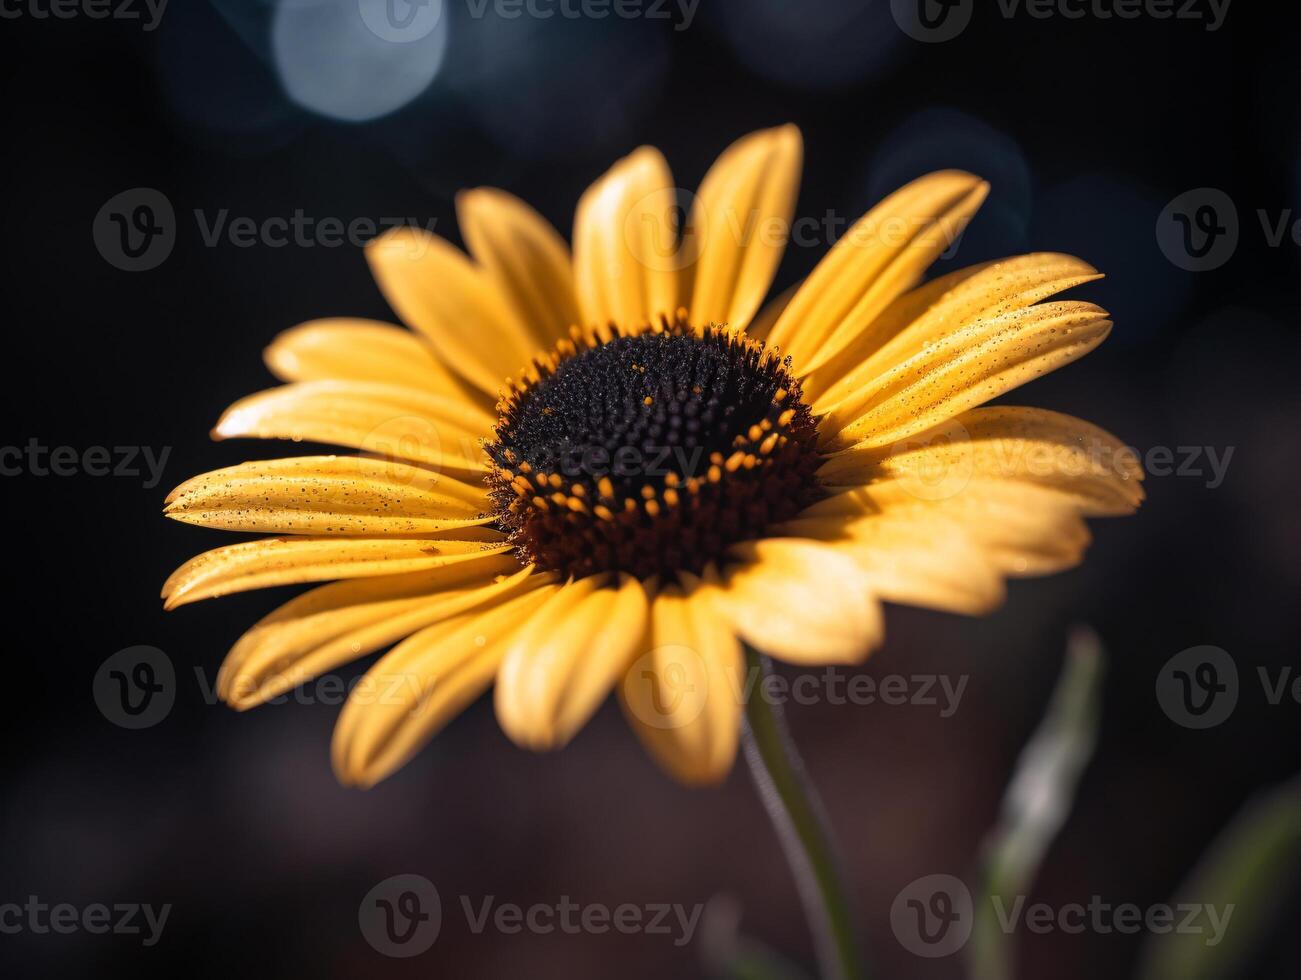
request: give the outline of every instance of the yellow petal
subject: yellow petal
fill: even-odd
[[[450,720],[484,692],[491,684],[510,638],[556,587],[548,584],[491,607],[476,609],[425,629],[408,638],[379,660],[352,691],[337,723],[330,751],[336,774],[343,784],[369,787],[401,767]]]
[[[512,640],[498,676],[495,694],[497,714],[504,731],[519,745],[537,750],[562,747],[586,723],[627,668],[632,655],[643,647],[649,605],[640,581],[625,575],[617,588],[593,588],[578,593],[573,585],[561,590]]]
[[[264,361],[275,376],[289,382],[336,380],[366,381],[403,385],[468,402],[491,422],[492,401],[459,380],[437,358],[427,341],[406,329],[371,320],[352,318],[326,318],[307,322],[280,333],[264,351]]]
[[[814,400],[815,411],[822,410],[898,361],[892,361],[879,369],[873,353],[901,333],[962,282],[980,273],[987,265],[977,265],[941,276],[905,293],[894,300],[850,341],[824,361],[816,372],[805,371],[801,381],[807,398]],[[826,391],[834,384],[836,389],[834,394]]]
[[[568,336],[569,327],[581,322],[569,249],[557,231],[529,205],[505,191],[485,187],[463,192],[456,199],[458,219],[465,243],[543,350],[550,349],[557,341]]]
[[[527,689],[531,678],[525,679],[522,672],[527,663],[528,651],[547,642],[554,631],[565,629],[579,613],[586,600],[595,598],[584,624],[590,626],[590,613],[599,607],[604,597],[595,594],[603,580],[598,576],[591,576],[582,580],[566,582],[515,632],[505,650],[494,694],[495,710],[500,725],[509,737],[526,745],[537,738],[534,693]]]
[[[643,146],[618,162],[583,194],[576,209],[574,236],[574,266],[579,301],[585,326],[602,327],[610,322],[627,327],[647,323],[662,315],[672,317],[680,304],[679,284],[683,263],[674,222],[676,203],[671,174],[663,157],[655,148]]]
[[[366,255],[382,292],[399,317],[429,340],[438,356],[461,376],[491,396],[503,387],[504,380],[525,368],[536,351],[536,345],[487,274],[446,241],[420,229],[407,227],[392,229],[366,245]]]
[[[1075,565],[1091,539],[1076,509],[1065,495],[1044,487],[1011,481],[971,479],[958,492],[936,500],[916,497],[906,480],[888,480],[836,494],[807,509],[799,518],[779,528],[785,532],[835,540],[868,570],[881,596],[896,601],[966,612],[984,612],[1001,599],[1001,578],[1048,574]]]
[[[742,651],[726,617],[713,606],[708,589],[699,589],[685,597],[676,586],[657,595],[651,606],[651,649],[630,666],[620,687],[620,701],[628,720],[649,753],[670,775],[691,786],[721,781],[731,769],[739,739],[745,678]]]
[[[785,247],[795,207],[802,161],[802,140],[798,129],[793,124],[753,133],[735,142],[723,152],[705,177],[693,205],[688,245],[695,259],[693,289],[689,306],[691,322],[698,325],[726,324],[734,328],[746,328],[767,293]]]
[[[224,546],[193,557],[177,569],[163,586],[162,593],[167,610],[200,600],[248,590],[283,585],[414,572],[462,562],[479,561],[493,573],[503,570],[501,562],[492,558],[512,550],[499,533],[487,529],[469,528],[459,532],[447,532],[449,537],[320,537],[302,536],[270,538]]]
[[[746,333],[754,339],[766,341],[773,327],[801,287],[804,281],[800,281],[787,288],[764,306],[746,328]]]
[[[310,590],[269,614],[242,636],[225,659],[218,676],[218,693],[230,706],[243,711],[278,696],[323,673],[389,645],[441,620],[548,583],[552,576],[535,574],[531,566],[520,570],[513,560],[495,559],[490,562],[448,565],[430,571],[338,582]]]
[[[959,533],[954,534],[951,520],[907,522],[876,522],[876,526],[855,526],[848,541],[837,544],[867,572],[875,594],[885,601],[969,615],[986,614],[1001,605],[1005,598],[1005,587],[997,566],[975,542]]]
[[[833,355],[885,309],[891,301],[915,284],[928,266],[956,241],[967,223],[988,193],[988,184],[971,174],[951,169],[919,178],[885,199],[850,228],[813,271],[769,335],[769,341],[792,355],[801,370],[809,370]]]
[[[1079,512],[1090,517],[1131,514],[1143,500],[1142,469],[1133,450],[1105,430],[1070,416],[1036,408],[998,406],[973,409],[889,449],[852,449],[831,457],[819,470],[819,477],[829,485],[863,484],[880,478],[901,480],[917,498],[937,500],[958,494],[971,479],[996,479],[1032,483],[1061,493]]]
[[[419,534],[488,523],[491,518],[484,488],[463,483],[427,469],[397,462],[348,456],[309,456],[239,464],[197,476],[177,487],[167,498],[165,515],[185,523],[243,531],[283,534],[367,535],[374,534]]]
[[[387,458],[401,458],[467,474],[486,472],[487,465],[479,443],[490,430],[492,422],[464,401],[387,383],[331,380],[286,385],[245,397],[228,408],[211,433],[215,439],[246,437],[303,440],[349,447]]]
[[[823,423],[824,434],[834,437],[839,445],[881,448],[909,438],[1028,381],[1082,357],[1105,339],[1112,325],[1105,311],[1093,304],[1077,302],[1051,302],[964,325],[880,375],[829,408],[830,415]]]
[[[931,342],[961,326],[985,317],[1007,314],[1025,308],[1072,287],[1101,278],[1101,274],[1077,258],[1055,253],[1035,253],[969,268],[944,276],[900,297],[831,357],[819,359],[819,366],[804,379],[805,394],[819,397],[817,404],[825,408],[919,351]]]
[[[793,538],[772,538],[736,546],[731,553],[737,564],[726,571],[717,599],[731,618],[734,628],[751,646],[780,659],[802,664],[851,663],[862,661],[883,636],[879,604],[871,591],[870,579],[858,564],[823,542]]]

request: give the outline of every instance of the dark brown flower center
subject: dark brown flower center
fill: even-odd
[[[488,478],[498,517],[523,559],[570,576],[616,571],[671,580],[678,571],[698,573],[737,542],[761,536],[773,524],[791,518],[820,495],[814,472],[818,464],[816,424],[788,363],[743,334],[712,325],[698,330],[681,321],[635,332],[606,331],[607,335],[566,342],[513,386],[500,403],[495,439],[485,447],[495,468]]]

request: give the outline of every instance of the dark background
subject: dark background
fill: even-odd
[[[203,697],[229,644],[285,595],[247,594],[163,614],[157,588],[180,561],[233,538],[164,521],[161,500],[184,477],[282,448],[208,441],[206,432],[227,403],[271,384],[258,353],[278,330],[321,315],[390,316],[356,247],[205,245],[193,215],[414,218],[457,240],[451,197],[458,187],[499,184],[532,202],[567,234],[577,196],[618,155],[645,141],[663,148],[682,187],[693,187],[722,147],[753,128],[792,120],[804,130],[807,163],[797,214],[853,219],[896,185],[931,168],[959,165],[992,179],[994,192],[957,252],[958,264],[1039,248],[1078,253],[1110,276],[1081,294],[1111,309],[1117,328],[1099,351],[1011,399],[1081,415],[1138,447],[1232,447],[1227,477],[1153,474],[1137,517],[1093,523],[1096,541],[1083,567],[1051,579],[1014,583],[1003,609],[981,621],[891,607],[886,644],[864,672],[969,674],[967,695],[951,719],[918,705],[791,707],[790,721],[842,841],[859,920],[884,977],[959,977],[957,961],[914,959],[890,934],[889,903],[915,877],[968,871],[1012,767],[1051,690],[1071,624],[1091,623],[1111,654],[1100,748],[1031,895],[1034,901],[1162,903],[1246,798],[1301,768],[1301,704],[1268,705],[1255,672],[1296,663],[1301,524],[1298,514],[1297,245],[1270,245],[1256,212],[1275,222],[1297,206],[1301,175],[1294,29],[1280,5],[1234,3],[1218,32],[1197,21],[1005,18],[985,2],[957,40],[921,45],[898,31],[886,3],[704,0],[686,31],[665,20],[473,19],[464,4],[445,0],[449,46],[436,78],[422,96],[375,122],[345,123],[296,107],[278,83],[268,36],[274,4],[174,0],[154,32],[121,20],[7,18],[0,22],[4,150],[0,157],[5,337],[4,445],[172,447],[161,484],[146,490],[143,477],[5,475],[5,764],[0,819],[0,901],[173,903],[161,943],[146,950],[134,936],[0,935],[6,976],[274,976],[682,977],[706,974],[702,940],[677,949],[666,936],[473,935],[457,897],[505,902],[696,903],[727,894],[743,909],[743,929],[807,965],[812,953],[791,880],[742,764],[718,791],[685,791],[653,768],[611,704],[563,753],[534,757],[511,746],[480,702],[398,775],[367,794],[338,787],[327,764],[335,706],[280,704],[237,715]],[[431,952],[411,961],[379,957],[357,930],[357,903],[376,882],[400,871],[426,875],[443,894],[444,930]],[[163,722],[140,732],[114,726],[95,709],[91,679],[106,656],[139,643],[164,649],[178,671],[177,703]],[[1243,680],[1238,711],[1210,731],[1186,731],[1161,713],[1153,684],[1170,656],[1202,643],[1229,650]],[[109,197],[136,186],[162,190],[178,214],[176,248],[158,268],[133,274],[112,267],[95,248],[91,222]],[[1238,249],[1216,270],[1185,272],[1163,256],[1153,228],[1171,198],[1205,186],[1226,192],[1241,218]],[[1141,935],[1022,935],[1022,976],[1089,979],[1132,972]],[[1245,977],[1296,977],[1296,901],[1284,905]],[[789,249],[778,287],[808,272],[826,241]]]

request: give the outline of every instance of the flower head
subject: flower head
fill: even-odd
[[[1111,435],[1067,415],[984,403],[1093,349],[1111,329],[1107,313],[1091,303],[1048,299],[1099,275],[1081,260],[1055,253],[1020,256],[917,283],[980,206],[988,185],[961,171],[933,173],[897,191],[857,222],[802,284],[761,312],[793,213],[803,148],[792,126],[750,134],[727,149],[704,178],[682,231],[675,228],[673,180],[660,153],[644,147],[613,166],[579,201],[572,248],[530,207],[500,190],[474,189],[457,200],[468,255],[427,232],[400,228],[371,243],[367,254],[382,291],[411,331],[362,320],[312,321],[279,336],[265,358],[286,385],[240,400],[221,417],[214,436],[301,439],[359,450],[356,455],[296,457],[237,465],[188,480],[167,499],[167,515],[188,523],[273,535],[203,553],[174,572],[162,590],[168,607],[255,587],[329,581],[275,610],[237,641],[218,676],[223,699],[247,709],[351,660],[394,644],[351,693],[333,738],[334,767],[343,781],[368,786],[397,769],[458,712],[494,684],[497,718],[516,743],[537,749],[565,745],[613,689],[652,756],[684,782],[713,782],[730,769],[742,711],[742,642],[795,664],[858,662],[882,640],[882,600],[976,614],[1000,603],[1006,577],[1051,573],[1078,563],[1089,538],[1082,517],[1130,513],[1142,499],[1140,469]]]

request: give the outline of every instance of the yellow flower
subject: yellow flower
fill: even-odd
[[[332,580],[275,610],[237,641],[218,677],[223,699],[245,710],[346,662],[396,643],[349,695],[333,739],[333,762],[341,781],[368,786],[394,772],[454,715],[495,683],[496,716],[513,741],[536,750],[564,745],[615,688],[631,724],[655,759],[684,782],[707,783],[726,775],[735,756],[745,689],[742,642],[793,664],[856,663],[882,640],[881,600],[972,614],[999,604],[1005,577],[1050,573],[1078,563],[1089,538],[1081,517],[1131,513],[1142,498],[1141,472],[1114,437],[1072,417],[1030,408],[978,406],[1093,349],[1111,329],[1106,312],[1089,302],[1046,300],[1099,274],[1079,259],[1051,253],[1017,257],[917,283],[980,206],[988,185],[963,171],[932,173],[895,192],[850,228],[803,283],[760,313],[792,221],[803,150],[799,130],[787,126],[747,135],[725,151],[703,180],[681,234],[673,225],[674,184],[661,153],[645,146],[614,165],[578,202],[572,254],[559,234],[526,204],[497,189],[468,190],[456,202],[470,258],[440,238],[408,227],[386,233],[366,253],[385,297],[413,332],[363,320],[315,320],[278,336],[265,359],[285,385],[239,401],[217,422],[214,437],[289,438],[349,447],[362,453],[249,462],[192,478],[169,495],[166,514],[185,523],[276,535],[200,554],[175,572],[162,590],[168,607],[257,587]]]

